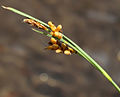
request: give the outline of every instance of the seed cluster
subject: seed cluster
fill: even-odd
[[[62,25],[58,25],[57,27],[50,21],[49,20],[48,24],[50,27],[52,31],[49,33],[53,36],[51,39],[50,38],[49,47],[48,45],[47,49],[54,50],[57,52],[55,53],[63,53],[67,55],[71,55],[72,53],[76,53],[76,51],[69,47],[64,43],[59,42],[59,41],[54,38],[53,37],[56,37],[56,38],[61,39],[62,37],[62,33],[60,33],[62,28]]]
[[[49,41],[49,46],[45,49],[54,50],[55,50],[56,53],[63,53],[67,55],[71,55],[72,53],[76,53],[76,51],[69,47],[64,43],[58,42],[60,41],[53,39],[55,38],[51,38],[50,43]],[[54,43],[54,41],[55,41],[55,42]]]
[[[52,35],[52,39],[51,37],[49,44],[48,42],[49,46],[47,47],[46,48],[46,49],[53,50],[57,53],[63,53],[67,55],[71,55],[72,53],[76,53],[76,51],[69,47],[64,43],[62,43],[58,40],[61,39],[62,39],[62,32],[61,34],[62,30],[61,32],[62,26],[63,25],[58,25],[57,27],[50,21],[49,20],[48,25],[49,25],[51,30],[50,34]],[[42,29],[46,31],[48,31],[48,28],[43,25],[40,23],[32,19],[24,19],[23,21],[26,23],[30,24],[31,26],[36,27],[40,29]],[[55,39],[56,38],[58,39]]]

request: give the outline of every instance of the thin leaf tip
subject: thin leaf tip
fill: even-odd
[[[10,8],[2,5],[1,7],[5,9],[9,9]]]
[[[5,9],[6,7],[2,5],[1,7]]]

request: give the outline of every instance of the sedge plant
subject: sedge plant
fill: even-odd
[[[16,9],[9,7],[2,6],[2,8],[6,9],[18,14],[28,18],[29,19],[24,19],[24,22],[27,23],[31,24],[33,26],[44,30],[43,32],[38,29],[32,28],[32,30],[41,34],[43,34],[51,38],[51,39],[49,43],[49,47],[48,45],[47,49],[55,50],[57,54],[58,53],[63,53],[67,55],[71,55],[73,53],[78,54],[78,55],[83,57],[84,58],[97,70],[103,75],[104,75],[104,76],[116,89],[120,94],[120,89],[119,87],[108,74],[96,61],[92,58],[81,48],[74,42],[69,38],[62,33],[62,30],[61,32],[62,27],[63,26],[59,25],[56,27],[52,22],[48,22],[48,24],[44,22],[29,15]]]

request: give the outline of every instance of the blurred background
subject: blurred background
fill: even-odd
[[[41,35],[32,31],[30,26],[21,21],[25,18],[9,11],[0,8],[0,97],[119,97],[119,95],[115,88],[96,70],[84,59],[78,55],[74,55],[68,56],[61,54],[57,54],[51,51],[48,51],[44,49],[47,45],[49,38],[43,35]],[[52,21],[57,25],[62,23],[63,27],[63,33],[73,40],[100,64],[111,76],[120,87],[120,0],[0,0],[0,4],[3,5],[13,7],[29,14],[45,22]]]

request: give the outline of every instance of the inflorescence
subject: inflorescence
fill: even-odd
[[[62,32],[61,34],[62,30],[61,32],[62,26],[63,25],[58,25],[57,27],[50,21],[49,20],[48,24],[50,27],[50,35],[52,36],[50,40],[50,42],[48,42],[49,46],[47,47],[46,48],[46,49],[51,50],[53,50],[57,53],[63,53],[67,55],[71,55],[72,53],[76,53],[76,51],[74,50],[66,44],[64,43],[62,43],[58,40],[62,39]],[[43,25],[36,21],[32,19],[24,19],[23,21],[26,23],[30,24],[31,26],[36,27],[43,30],[48,31],[49,31],[49,29]]]

